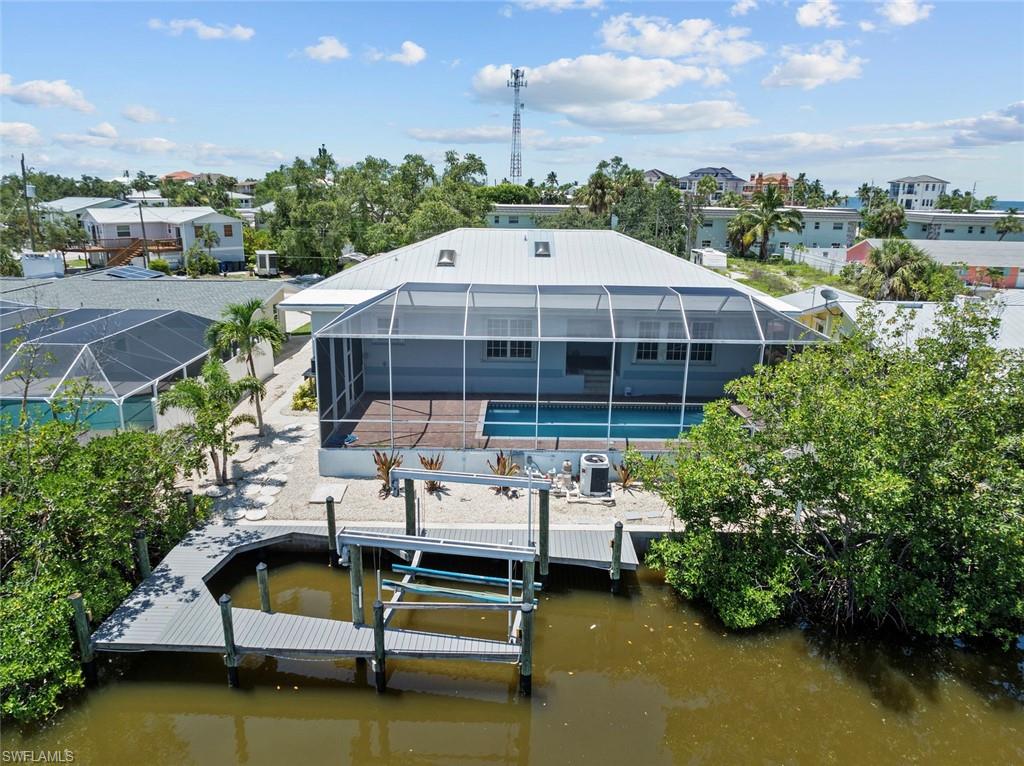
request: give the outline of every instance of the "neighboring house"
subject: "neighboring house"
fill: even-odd
[[[674,186],[678,184],[678,178],[658,169],[651,169],[646,171],[643,173],[645,182],[653,186],[658,184],[664,181]]]
[[[1008,214],[1005,210],[986,210],[973,213],[956,213],[945,211],[907,211],[905,215],[906,221],[903,231],[905,237],[911,239],[947,240],[999,241],[1000,236],[995,227],[995,222]],[[1024,232],[1007,233],[1002,241],[1024,241]]]
[[[794,207],[802,214],[804,228],[801,232],[775,231],[769,241],[771,252],[782,253],[786,247],[796,248],[799,244],[809,249],[822,248],[830,249],[846,248],[854,243],[860,220],[859,211],[846,208],[814,208]],[[735,208],[707,207],[702,212],[703,221],[696,231],[694,246],[704,248],[711,247],[725,251],[729,250],[727,234],[728,222],[740,212]]]
[[[184,253],[197,241],[204,226],[210,225],[221,240],[212,249],[212,254],[222,265],[224,271],[244,270],[245,264],[242,234],[243,220],[217,213],[212,207],[157,207],[140,209],[136,205],[122,208],[106,209],[90,209],[83,216],[82,221],[93,243],[87,249],[92,265],[120,265],[140,258],[146,248],[178,267],[182,262]]]
[[[761,292],[627,236],[610,230],[458,229],[370,258],[282,301],[281,309],[310,312],[313,329],[321,429],[320,473],[326,475],[373,475],[372,447],[407,450],[407,465],[426,449],[446,455],[446,469],[483,471],[498,449],[510,450],[518,463],[530,455],[543,472],[585,452],[622,450],[627,444],[655,451],[701,418],[702,403],[722,396],[726,383],[751,371],[758,362],[783,358],[796,346],[825,340],[782,313],[792,307]]]
[[[234,186],[234,191],[241,194],[254,195],[256,187],[259,182],[257,179],[250,178],[239,182]]]
[[[861,306],[868,306],[877,312],[883,327],[887,322],[903,320],[909,323],[901,341],[909,346],[921,338],[933,335],[942,309],[947,304],[935,302],[893,301],[870,301],[858,295],[827,286],[816,286],[779,298],[794,307],[789,313],[810,328],[832,337],[853,333],[858,323]],[[994,348],[1010,350],[1024,350],[1024,302],[1016,292],[999,293],[988,299],[994,302],[996,315],[1001,319],[999,333],[993,342]],[[983,300],[975,297],[958,296],[958,301]]]
[[[146,190],[139,190],[131,189],[126,196],[127,203],[135,204],[140,203],[148,207],[165,207],[169,205],[169,200],[161,195],[161,193],[158,189]]]
[[[936,203],[940,194],[944,194],[949,182],[929,175],[920,175],[900,178],[889,182],[889,197],[906,210],[930,210],[936,207]]]
[[[81,223],[84,213],[90,209],[103,208],[113,208],[124,207],[127,203],[123,200],[107,197],[65,197],[58,199],[39,203],[39,209],[43,215],[51,219],[57,219],[64,216],[71,216]]]
[[[930,240],[917,239],[909,241],[938,263],[957,266],[961,280],[970,285],[981,285],[1003,288],[1024,289],[1024,241],[986,241]],[[847,262],[863,262],[871,250],[882,246],[886,240],[873,238],[864,240],[849,248],[847,254]]]
[[[251,209],[253,206],[253,196],[250,194],[233,191],[229,191],[227,194],[233,208],[240,209]]]
[[[725,167],[703,167],[694,170],[679,179],[679,189],[685,193],[691,193],[696,190],[698,182],[703,178],[710,176],[715,180],[717,187],[716,193],[712,195],[712,201],[718,201],[724,193],[729,192],[742,193],[744,185],[744,180]]]
[[[190,181],[196,178],[196,174],[189,171],[182,170],[169,173],[161,177],[161,180],[184,182]]]
[[[774,186],[778,188],[782,194],[784,199],[788,199],[791,187],[792,180],[787,172],[775,173],[759,173],[750,175],[748,182],[743,185],[742,190],[743,197],[749,198],[768,187]]]
[[[260,230],[268,228],[267,218],[273,214],[276,208],[275,202],[271,201],[260,205],[238,210],[238,214],[249,226]]]
[[[511,204],[497,203],[492,205],[491,212],[486,216],[487,226],[491,228],[534,228],[540,219],[561,213],[571,208],[571,205],[548,204]]]

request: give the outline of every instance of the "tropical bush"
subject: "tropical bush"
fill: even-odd
[[[392,452],[389,454],[379,450],[374,450],[374,461],[376,468],[376,477],[382,481],[382,485],[379,491],[380,498],[384,499],[392,495],[392,489],[390,479],[390,473],[392,469],[400,467],[404,458],[400,453]]]
[[[508,477],[514,476],[520,473],[520,466],[512,460],[511,455],[503,452],[505,451],[499,451],[496,455],[495,462],[487,461],[488,467],[495,476]],[[509,494],[507,487],[496,486],[492,488],[497,494]]]
[[[71,625],[72,610],[67,595],[81,591],[94,627],[111,612],[139,581],[133,558],[132,538],[139,530],[147,535],[154,564],[193,526],[206,518],[210,500],[196,497],[196,515],[190,516],[184,499],[175,488],[177,450],[171,437],[130,430],[83,441],[84,429],[74,420],[57,419],[41,424],[13,427],[6,423],[0,438],[0,505],[4,528],[0,540],[0,626],[0,692],[3,716],[22,721],[44,718],[59,710],[66,695],[84,684]]]
[[[185,256],[186,264],[186,274],[192,278],[197,278],[203,275],[215,275],[219,273],[219,265],[216,259],[209,253],[203,250],[198,245],[194,244],[187,252]]]
[[[940,313],[934,335],[907,346],[905,321],[883,326],[868,307],[861,316],[859,333],[838,343],[818,346],[729,384],[727,391],[764,427],[750,436],[723,400],[707,405],[702,425],[695,427],[670,459],[657,463],[633,458],[640,475],[668,502],[684,525],[683,532],[655,544],[649,559],[684,596],[705,600],[729,628],[749,628],[789,614],[836,628],[890,626],[908,633],[933,637],[992,637],[1012,643],[1024,628],[1024,371],[1024,354],[991,346],[999,323],[984,305],[949,306]]]
[[[314,378],[307,378],[300,383],[293,394],[291,404],[292,410],[307,411],[317,411],[317,404],[316,383]]]
[[[158,271],[167,275],[171,275],[172,271],[169,262],[161,258],[151,258],[149,261],[149,267],[151,270]]]
[[[439,454],[435,455],[418,455],[422,468],[429,470],[439,471],[443,469],[444,459],[444,455]],[[442,482],[434,480],[427,480],[425,483],[425,490],[429,493],[440,492],[443,488]]]

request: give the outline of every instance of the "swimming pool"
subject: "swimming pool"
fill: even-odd
[[[541,403],[538,411],[531,402],[490,401],[487,407],[481,435],[496,437],[532,437],[535,433],[534,419],[536,413],[538,423],[537,434],[542,437],[581,438],[605,438],[608,433],[608,406],[595,403]],[[678,437],[680,432],[680,404],[630,403],[613,403],[611,415],[611,437],[616,438],[643,439],[668,439]],[[687,405],[682,431],[702,422],[703,412],[701,405]]]

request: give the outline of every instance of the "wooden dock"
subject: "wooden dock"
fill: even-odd
[[[156,651],[224,653],[225,639],[220,606],[205,584],[235,555],[276,543],[304,542],[328,548],[326,523],[244,523],[225,526],[208,525],[187,535],[91,636],[94,650],[113,652]],[[238,655],[252,654],[297,659],[370,658],[374,656],[374,631],[372,625],[358,626],[349,622],[248,609],[232,608],[235,647]],[[480,661],[515,663],[520,659],[520,646],[508,642],[388,627],[385,635],[388,656],[425,659],[470,659]],[[607,568],[611,559],[608,530],[597,528],[551,529],[551,562]],[[526,529],[441,527],[432,526],[424,530],[425,536],[480,543],[527,545]],[[639,561],[627,533],[623,539],[622,569],[635,569]],[[396,532],[391,525],[353,525],[347,529],[371,532]]]

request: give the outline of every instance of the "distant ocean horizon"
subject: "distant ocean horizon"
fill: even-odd
[[[1024,212],[1024,201],[1020,200],[1006,200],[998,199],[995,203],[993,209],[1000,210],[1006,210],[1012,207]],[[862,206],[862,201],[858,196],[852,195],[848,197],[848,201],[845,207],[859,210]]]

